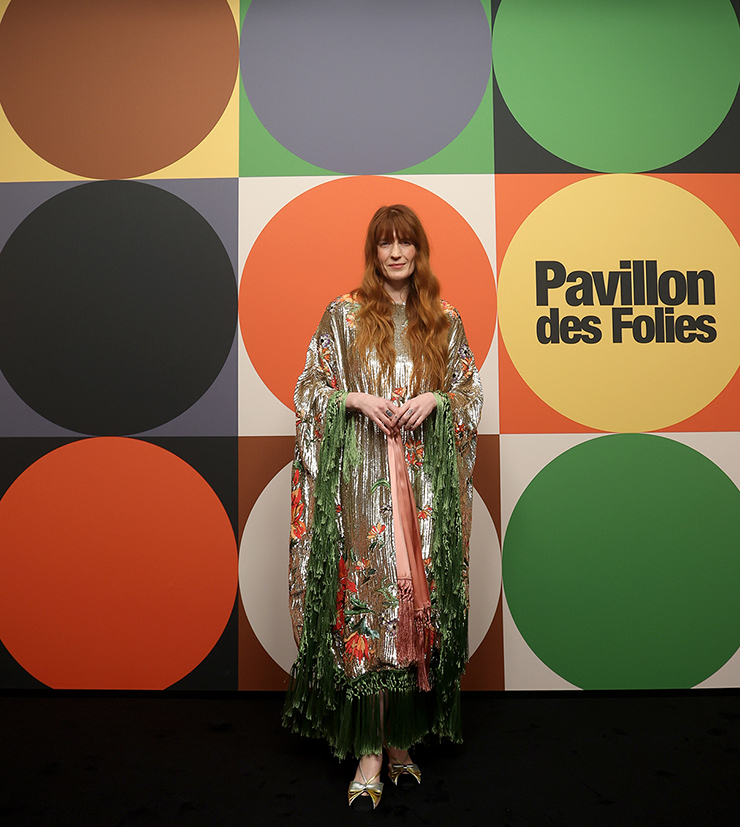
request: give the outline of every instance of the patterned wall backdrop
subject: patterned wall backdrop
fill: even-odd
[[[296,651],[288,614],[287,563],[293,438],[292,392],[310,337],[327,302],[360,283],[365,228],[377,206],[402,201],[417,210],[428,231],[444,297],[461,310],[487,398],[479,435],[471,545],[470,663],[463,681],[465,689],[654,688],[740,686],[740,16],[737,0],[559,0],[199,0],[114,4],[98,0],[0,0],[0,688],[283,690]]]

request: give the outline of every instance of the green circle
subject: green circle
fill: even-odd
[[[545,0],[502,0],[495,20],[493,36],[494,71],[505,102],[520,125],[541,145],[562,159],[585,168],[605,172],[638,172],[655,169],[678,160],[704,143],[719,126],[733,103],[740,81],[740,28],[730,0]]]
[[[530,483],[516,505],[507,528],[503,548],[503,582],[508,605],[518,629],[535,654],[556,673],[577,686],[590,689],[690,688],[716,672],[740,647],[740,491],[720,469],[700,453],[666,437],[640,434],[619,434],[591,439],[553,459]]]

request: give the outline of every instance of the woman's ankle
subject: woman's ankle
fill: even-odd
[[[355,780],[362,782],[369,782],[375,776],[379,774],[382,767],[382,753],[380,754],[367,754],[360,757],[355,776]]]
[[[394,763],[401,764],[406,764],[411,763],[411,758],[408,749],[403,750],[393,747],[386,746],[385,748],[390,760]]]

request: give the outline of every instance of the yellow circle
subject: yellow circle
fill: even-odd
[[[558,412],[586,426],[613,432],[653,431],[679,422],[707,406],[727,384],[740,364],[740,247],[722,220],[701,200],[679,187],[656,178],[626,174],[593,177],[571,185],[552,195],[531,213],[514,236],[502,264],[499,283],[499,315],[502,336],[510,356],[522,378],[539,397]]]

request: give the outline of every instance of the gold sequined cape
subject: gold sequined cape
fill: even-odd
[[[418,692],[413,669],[400,665],[395,647],[398,604],[393,518],[386,437],[370,419],[344,409],[346,392],[364,392],[383,396],[401,405],[409,394],[412,364],[406,333],[405,305],[394,305],[396,365],[390,386],[373,355],[362,365],[355,344],[355,322],[360,306],[349,293],[329,304],[311,341],[295,393],[296,447],[292,478],[289,584],[291,618],[299,651],[284,720],[295,732],[326,737],[338,754],[378,752],[379,738],[404,748],[431,731],[459,740],[459,678],[467,655],[468,555],[477,428],[483,401],[480,380],[458,311],[442,302],[449,324],[448,364],[444,389],[437,389],[438,409],[415,431],[403,432],[405,460],[416,501],[424,562],[436,631],[432,660],[433,692]],[[378,698],[383,696],[384,733],[379,730]],[[317,480],[322,480],[323,504],[317,502]]]

